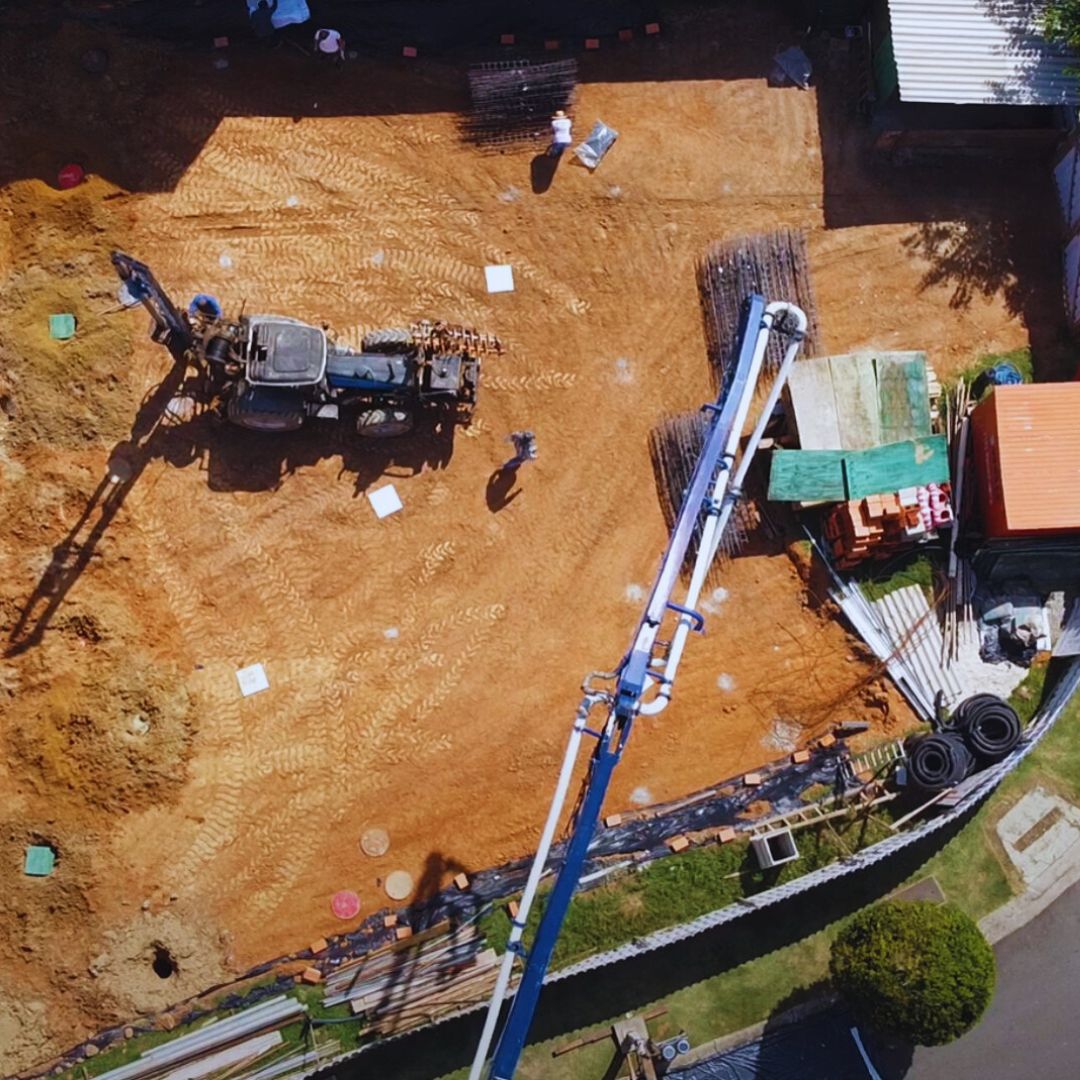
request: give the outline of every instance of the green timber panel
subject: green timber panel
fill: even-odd
[[[802,450],[836,450],[841,448],[840,435],[829,358],[801,359],[793,364],[789,377],[787,391],[792,405],[799,442]]]
[[[837,413],[841,448],[855,450],[866,449],[881,444],[880,408],[877,380],[873,355],[868,354],[856,355],[847,354],[828,358]]]
[[[801,502],[822,500],[841,501],[845,499],[844,463],[845,452],[836,450],[777,450],[772,453],[768,498],[773,501]]]
[[[887,444],[927,437],[931,434],[925,354],[920,352],[879,354],[875,359],[878,387],[881,443]]]
[[[860,499],[869,495],[896,492],[902,488],[950,481],[950,473],[946,438],[942,434],[925,438],[889,444],[867,450],[847,452],[844,461],[844,470],[848,499]]]

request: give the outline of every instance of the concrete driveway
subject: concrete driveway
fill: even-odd
[[[998,961],[998,985],[993,1003],[979,1026],[959,1041],[941,1048],[918,1048],[907,1071],[881,1071],[884,1078],[903,1077],[907,1080],[1011,1080],[1036,1076],[1049,1080],[1062,1080],[1080,1075],[1080,1014],[1076,1008],[1080,989],[1080,885],[1074,885],[1035,919],[999,942],[995,948]]]

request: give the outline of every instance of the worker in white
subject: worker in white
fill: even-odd
[[[551,119],[552,139],[549,154],[556,157],[560,156],[572,142],[571,128],[573,123],[563,110],[558,110]]]
[[[316,32],[314,42],[317,52],[326,57],[340,60],[344,59],[345,50],[343,36],[335,29],[320,29]]]

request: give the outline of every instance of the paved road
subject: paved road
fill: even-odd
[[[961,1040],[942,1048],[918,1048],[907,1072],[883,1073],[883,1077],[903,1076],[905,1080],[1010,1080],[1033,1077],[1043,1080],[1071,1080],[1080,1073],[1080,885],[1071,887],[1041,915],[997,944],[998,984],[995,998],[981,1024]]]

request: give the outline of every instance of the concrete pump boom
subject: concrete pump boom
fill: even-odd
[[[525,967],[492,1057],[488,1080],[513,1080],[559,933],[582,870],[613,771],[624,750],[636,715],[659,712],[667,703],[685,640],[691,629],[701,631],[705,619],[695,610],[698,598],[754,454],[808,326],[804,311],[786,302],[768,303],[755,293],[746,299],[730,372],[718,401],[705,407],[712,417],[649,599],[630,648],[615,673],[606,677],[615,683],[610,691],[595,690],[590,677],[569,738],[554,796],[512,929],[469,1078],[481,1080],[517,955],[525,957]],[[521,940],[561,815],[582,740],[586,734],[596,739],[583,798],[572,827],[569,843],[531,947],[526,953]],[[775,331],[785,333],[790,341],[761,415],[735,469],[735,461],[743,429],[761,370],[769,337]],[[682,604],[671,599],[698,523],[702,526],[693,573]],[[675,617],[670,647],[657,649],[658,631]],[[608,710],[602,728],[588,728],[589,714],[602,705]]]

